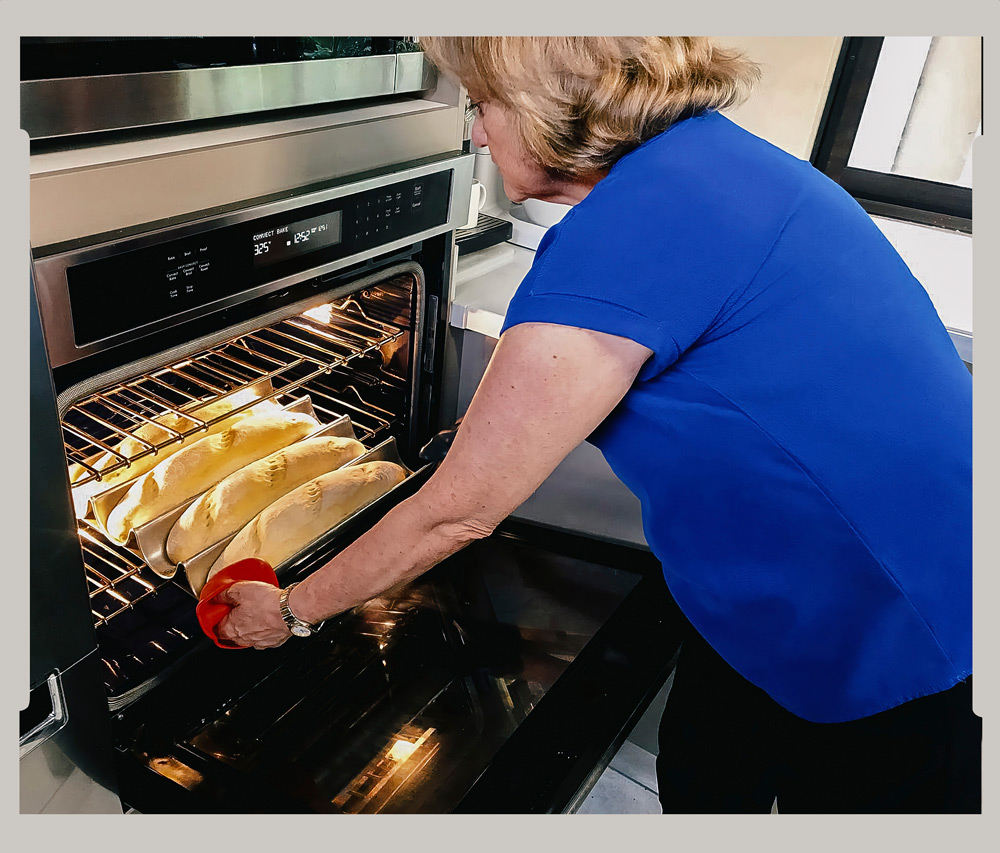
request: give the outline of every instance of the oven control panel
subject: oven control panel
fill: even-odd
[[[196,283],[211,274],[211,258],[208,245],[200,245],[196,244],[183,248],[174,247],[166,251],[165,264],[166,270],[165,274],[166,286],[170,299],[178,299],[181,293],[192,294],[196,292]]]
[[[220,225],[194,235],[133,249],[67,268],[66,274],[77,348],[153,324],[190,310],[232,298],[292,275],[358,255],[366,254],[448,222],[453,171],[445,170],[329,200],[288,207],[252,219]]]

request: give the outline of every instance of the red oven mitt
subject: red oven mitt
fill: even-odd
[[[219,648],[230,649],[238,649],[249,648],[224,641],[219,638],[215,629],[222,620],[232,609],[231,605],[218,601],[217,596],[235,583],[245,581],[260,581],[279,586],[277,577],[272,567],[265,561],[254,558],[247,558],[224,568],[214,575],[202,589],[196,609],[196,616],[203,631]]]

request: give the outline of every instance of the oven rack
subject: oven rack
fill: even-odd
[[[98,391],[71,405],[63,418],[63,439],[68,462],[78,467],[74,487],[107,475],[265,399],[272,399],[309,385],[318,411],[337,416],[348,413],[358,425],[363,443],[388,427],[393,414],[365,399],[371,395],[350,383],[340,388],[326,379],[354,360],[378,352],[408,335],[407,329],[370,317],[352,296],[337,304],[327,304],[274,324],[235,337],[195,355]],[[270,383],[271,391],[212,418],[198,418],[191,410],[264,383]],[[391,373],[368,370],[363,375],[369,388],[373,383],[398,388],[399,378]],[[135,436],[136,429],[149,424],[157,425],[160,438]],[[133,438],[142,448],[129,455],[116,445],[125,438]],[[161,424],[158,419],[170,414],[181,417],[184,424]],[[94,464],[98,458],[114,460],[98,469]]]
[[[170,581],[155,575],[140,557],[127,548],[110,542],[98,529],[85,520],[78,520],[78,528],[89,591],[89,596],[95,627],[107,624],[121,613],[132,608],[140,601],[152,595]]]

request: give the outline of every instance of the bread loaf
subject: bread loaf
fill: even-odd
[[[267,400],[211,425],[180,440],[166,446],[104,476],[100,480],[94,479],[73,488],[73,499],[77,518],[86,515],[87,502],[91,496],[148,471],[184,447],[208,435],[216,434],[226,429],[239,419],[268,411],[281,411],[277,403]],[[139,438],[153,444],[168,440],[173,434],[155,424],[144,424],[133,432],[134,437],[127,437],[113,447],[122,456],[131,457],[148,448]],[[219,417],[260,396],[249,389],[191,410],[191,414],[204,422]],[[156,418],[157,423],[177,431],[190,430],[195,425],[191,419],[172,413]],[[119,461],[119,456],[106,452],[95,460],[91,466],[101,471]],[[82,465],[69,465],[69,482],[74,483],[89,473]]]
[[[352,465],[316,478],[280,498],[260,513],[236,535],[212,566],[208,578],[227,566],[249,557],[259,558],[276,567],[320,536],[403,481],[406,475],[405,469],[393,462],[375,461]]]
[[[276,500],[309,480],[338,468],[365,453],[364,445],[352,438],[321,436],[305,439],[254,462],[232,473],[190,505],[171,529],[167,539],[166,549],[168,558],[175,563],[187,560],[210,546],[242,528],[255,516]]]
[[[108,516],[107,531],[112,538],[121,543],[125,542],[131,530],[176,507],[214,485],[234,471],[304,437],[319,425],[315,419],[305,414],[281,411],[239,419],[224,431],[198,440],[169,457],[135,481]]]

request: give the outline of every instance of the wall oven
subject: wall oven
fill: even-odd
[[[416,108],[410,101],[378,119],[367,104],[320,127],[313,116],[232,141],[230,129],[32,153],[31,703],[21,714],[21,811],[256,812],[545,812],[574,810],[668,675],[682,623],[649,553],[513,521],[416,580],[327,622],[316,636],[264,652],[219,650],[200,632],[194,615],[195,590],[226,541],[175,565],[162,547],[178,510],[139,526],[122,543],[108,532],[108,511],[146,462],[213,429],[220,420],[264,403],[311,414],[323,432],[357,437],[369,458],[396,460],[408,474],[402,483],[277,567],[285,585],[315,570],[428,478],[435,462],[420,451],[439,430],[450,426],[448,309],[455,232],[468,208],[473,156],[462,152],[463,94],[439,87]],[[441,131],[400,136],[401,120],[418,117]],[[319,156],[327,177],[302,152],[335,147]],[[72,779],[86,780],[80,794],[67,793]],[[244,170],[256,157],[264,173]],[[183,185],[162,186],[165,173]]]

